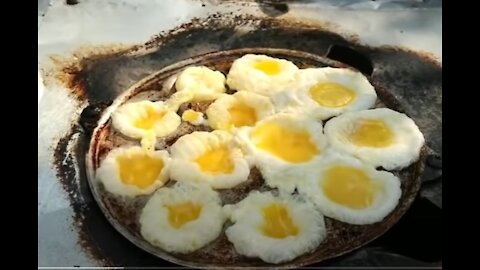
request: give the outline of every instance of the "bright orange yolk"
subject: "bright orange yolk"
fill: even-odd
[[[137,186],[138,188],[143,189],[150,186],[157,179],[161,172],[164,166],[164,162],[160,159],[152,157],[146,154],[138,154],[123,155],[116,158],[117,163],[121,180],[124,184]]]
[[[251,136],[256,146],[286,161],[293,163],[302,163],[311,160],[314,156],[319,154],[320,150],[310,141],[311,137],[309,133],[305,131],[297,131],[286,128],[274,122],[266,122],[259,126],[258,126],[252,131]]]
[[[224,146],[210,150],[206,152],[194,161],[200,166],[201,171],[211,174],[229,174],[233,172],[234,168],[234,164],[230,156],[230,153],[227,147]]]
[[[276,238],[284,238],[290,236],[294,236],[298,234],[299,230],[295,224],[290,216],[287,208],[281,204],[276,203],[272,203],[262,209],[263,217],[263,225],[261,226],[261,230],[263,234],[269,237]]]
[[[337,203],[353,209],[362,209],[371,205],[378,190],[378,186],[361,170],[356,168],[345,166],[334,166],[325,171],[321,187],[328,198]]]
[[[394,134],[388,126],[383,121],[379,120],[361,120],[353,131],[349,136],[351,141],[356,145],[361,146],[381,148],[382,147],[386,147],[394,143]]]
[[[355,98],[355,92],[352,90],[341,84],[332,82],[326,82],[324,83],[319,83],[311,87],[309,91],[312,98],[319,104],[326,107],[342,107],[347,105],[351,103]]]
[[[184,203],[166,206],[169,212],[168,217],[169,222],[172,226],[176,228],[181,228],[185,224],[194,220],[198,219],[202,210],[202,205],[195,204],[189,201]]]

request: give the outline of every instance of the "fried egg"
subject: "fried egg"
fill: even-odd
[[[151,193],[168,181],[169,169],[169,156],[167,151],[150,151],[138,146],[131,146],[129,147],[121,147],[111,150],[103,160],[96,172],[96,177],[104,186],[107,191],[113,194],[121,196],[132,197],[149,194]]]
[[[142,145],[150,149],[155,145],[155,138],[166,136],[175,132],[181,122],[181,118],[162,101],[154,102],[147,100],[128,103],[119,107],[112,115],[112,124],[114,128],[124,135],[136,139],[142,139]]]
[[[153,194],[144,207],[139,218],[141,236],[150,243],[168,252],[187,253],[191,252],[203,247],[218,237],[222,230],[223,224],[228,217],[222,207],[219,195],[209,187],[205,185],[193,185],[177,182],[174,186],[167,188],[162,188]]]
[[[245,91],[254,92],[266,96],[270,96],[285,89],[285,87],[293,81],[298,68],[295,64],[287,60],[275,58],[264,55],[247,54],[234,61],[227,76],[227,83],[230,88],[239,91]]]
[[[226,229],[225,233],[229,241],[233,243],[236,251],[240,254],[250,257],[259,257],[264,261],[270,263],[279,263],[289,261],[299,256],[315,249],[326,238],[326,230],[323,216],[314,206],[313,204],[297,196],[284,195],[278,197],[274,196],[270,193],[261,193],[257,191],[253,191],[247,197],[237,204],[232,206],[230,204],[224,207],[231,212],[230,219],[234,224]]]
[[[225,76],[220,71],[216,71],[212,70],[207,67],[203,66],[192,66],[194,67],[189,67],[184,70],[179,74],[175,83],[175,87],[179,93],[184,91],[193,93],[192,101],[212,100],[216,98],[219,94],[225,93],[226,89],[225,84]]]
[[[203,124],[205,121],[204,117],[203,119],[203,114],[202,112],[198,112],[194,110],[188,109],[189,110],[185,110],[182,115],[182,120],[190,123],[190,124],[198,126],[199,125]]]
[[[269,98],[267,97],[250,92],[240,91],[232,95],[222,95],[210,105],[206,112],[209,124],[213,129],[226,130],[230,130],[234,128],[240,128],[246,126],[253,126],[258,121],[275,113],[274,108]]]
[[[374,106],[377,96],[375,90],[366,77],[359,72],[344,68],[334,68],[327,67],[323,68],[312,68],[300,70],[297,74],[294,85],[288,89],[271,97],[274,103],[277,111],[281,111],[308,114],[317,119],[324,120],[343,113],[347,111],[357,111],[367,109]]]
[[[325,216],[344,222],[358,225],[369,224],[381,221],[391,212],[395,209],[401,196],[400,180],[396,176],[389,172],[376,170],[371,165],[353,157],[336,153],[332,151],[325,155],[320,165],[316,167],[316,173],[309,175],[308,180],[303,182],[298,188],[299,192],[311,199]]]
[[[288,192],[293,192],[297,182],[302,181],[305,175],[309,173],[308,169],[310,165],[316,163],[322,156],[327,147],[327,142],[323,132],[321,122],[295,114],[279,113],[259,121],[253,128],[247,129],[238,132],[239,140],[247,153],[251,156],[254,163],[260,170],[267,184],[271,187],[275,187]]]
[[[250,170],[249,164],[242,151],[237,145],[232,135],[225,131],[221,131],[217,130],[212,132],[194,132],[180,137],[170,148],[172,157],[170,174],[171,178],[180,181],[207,183],[213,188],[218,189],[230,188],[239,184],[247,180]]]
[[[380,166],[387,170],[400,169],[408,166],[414,162],[419,158],[420,151],[424,143],[424,137],[412,119],[404,114],[385,108],[374,109],[355,112],[349,112],[332,119],[325,124],[325,134],[331,146],[339,151],[352,155],[376,167]]]

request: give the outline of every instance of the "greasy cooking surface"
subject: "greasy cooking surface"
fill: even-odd
[[[146,250],[158,256],[177,263],[192,266],[261,266],[268,265],[259,259],[243,257],[237,254],[222,232],[218,239],[209,245],[193,253],[182,255],[168,254],[144,241],[139,232],[138,216],[141,209],[149,196],[142,196],[124,202],[107,193],[91,176],[101,160],[112,148],[122,145],[129,145],[138,143],[124,137],[112,129],[108,119],[111,112],[118,106],[129,100],[147,99],[154,100],[164,100],[175,91],[171,86],[168,79],[186,66],[192,64],[203,65],[227,73],[232,61],[247,53],[264,53],[274,57],[285,58],[292,61],[300,67],[345,66],[340,63],[313,55],[296,51],[265,49],[244,49],[210,54],[194,58],[174,65],[136,84],[116,101],[106,112],[100,121],[100,125],[92,135],[89,156],[87,156],[87,171],[94,196],[109,220],[114,226],[118,230],[131,241]],[[426,155],[422,155],[421,160],[408,168],[396,173],[402,181],[402,196],[396,209],[380,223],[369,225],[358,226],[346,224],[326,218],[327,237],[313,253],[304,255],[283,265],[297,266],[310,264],[345,253],[371,241],[382,234],[398,220],[408,208],[418,191],[420,184],[420,174],[423,168],[423,159]],[[228,189],[220,192],[223,203],[235,203],[241,200],[252,190],[270,190],[264,184],[258,169],[252,169],[248,181],[232,189]],[[167,149],[178,138],[195,130],[209,130],[209,127],[196,127],[187,123],[182,123],[177,133],[160,140],[157,144],[158,149]],[[399,111],[403,111],[395,97],[373,81],[379,97],[385,103],[377,106],[386,106]],[[208,103],[183,104],[181,111],[189,107],[203,112],[207,109]]]

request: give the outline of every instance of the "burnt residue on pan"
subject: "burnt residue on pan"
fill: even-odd
[[[177,254],[168,254],[161,250],[152,246],[141,237],[139,231],[138,214],[145,204],[149,196],[142,196],[129,200],[121,200],[107,192],[102,185],[90,178],[89,181],[94,197],[109,220],[119,232],[142,248],[160,257],[182,264],[193,266],[207,266],[211,267],[230,266],[270,266],[258,259],[247,259],[236,252],[223,233],[214,241],[206,247],[185,255]],[[371,225],[360,226],[348,225],[325,217],[325,221],[328,233],[326,238],[313,253],[301,256],[281,266],[298,266],[318,262],[347,252],[367,243],[380,235],[396,223],[412,202],[420,186],[420,173],[423,167],[423,150],[422,156],[418,162],[403,170],[396,172],[402,183],[402,196],[399,201],[398,206],[392,213],[381,222]],[[140,83],[129,89],[118,101],[127,102],[148,97],[154,100],[163,100],[173,91],[170,87],[159,88],[170,78],[188,65],[205,65],[220,72],[227,73],[233,61],[248,53],[266,54],[278,58],[287,58],[301,68],[330,66],[335,67],[344,67],[344,64],[304,52],[281,49],[244,48],[244,49],[230,50],[207,54],[176,63],[174,67],[170,66],[164,70],[145,79]],[[87,173],[93,176],[93,169],[97,168],[106,154],[113,148],[132,144],[132,141],[127,139],[112,128],[108,113],[102,119],[92,137],[90,151],[87,157]],[[246,197],[251,190],[267,191],[272,189],[265,185],[262,177],[255,168],[250,175],[248,180],[235,188],[218,191],[223,204],[234,204]],[[383,107],[387,106],[398,111],[403,111],[401,104],[383,87],[378,84],[376,88],[379,99],[376,105]],[[183,123],[175,133],[161,139],[157,140],[158,149],[168,150],[171,144],[170,137],[178,138],[199,128]],[[205,113],[208,102],[195,107],[200,111]],[[116,102],[113,108],[109,108],[109,113],[118,106]],[[166,184],[172,185],[173,181]]]
[[[193,20],[168,32],[160,34],[145,44],[106,53],[97,53],[93,49],[90,55],[84,55],[77,60],[57,63],[58,72],[69,76],[59,77],[73,92],[78,99],[91,105],[82,113],[78,123],[72,126],[71,132],[58,141],[55,150],[55,163],[58,177],[67,193],[75,213],[74,219],[81,239],[80,244],[86,251],[102,265],[129,266],[173,266],[137,248],[113,229],[96,204],[88,187],[84,169],[85,155],[92,130],[104,108],[121,93],[138,80],[168,65],[193,56],[214,51],[248,47],[260,47],[283,48],[304,51],[320,55],[326,55],[331,45],[334,44],[354,49],[369,58],[373,65],[372,79],[384,85],[388,85],[388,89],[400,103],[405,112],[415,120],[426,137],[429,146],[440,158],[442,151],[441,126],[442,80],[442,67],[428,56],[400,48],[384,47],[373,48],[361,45],[355,37],[346,37],[328,30],[328,25],[322,25],[248,16],[228,16],[215,14],[207,18]]]

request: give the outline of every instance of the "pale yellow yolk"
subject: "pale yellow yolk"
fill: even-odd
[[[274,60],[262,60],[255,63],[254,66],[257,69],[268,75],[275,75],[281,72],[281,66],[279,62]]]
[[[358,146],[375,147],[379,148],[384,147],[391,145],[394,141],[394,134],[388,126],[383,121],[379,120],[361,120],[357,125],[353,132],[349,136],[352,142]]]
[[[169,223],[174,227],[178,229],[188,222],[198,219],[202,210],[202,205],[195,204],[189,201],[184,203],[174,205],[170,205],[166,206],[169,212],[168,217]]]
[[[331,200],[337,203],[353,209],[362,209],[371,205],[378,190],[378,187],[362,170],[346,166],[334,166],[323,173],[325,178],[322,182],[322,188],[327,197]]]
[[[284,206],[280,204],[276,203],[272,203],[262,209],[263,215],[263,224],[261,228],[263,234],[269,237],[276,238],[284,238],[290,236],[294,236],[298,234],[299,230],[293,221],[289,214],[288,209]]]
[[[160,159],[149,156],[145,154],[140,154],[136,153],[138,154],[125,155],[117,157],[116,160],[118,167],[121,181],[125,184],[129,185],[133,185],[141,189],[148,187],[155,181],[161,172],[164,166],[164,162]]]
[[[267,122],[257,127],[252,131],[251,136],[256,146],[286,161],[294,163],[299,163],[309,161],[316,155],[320,153],[320,151],[310,140],[310,134],[305,131],[297,131],[291,130],[273,122]]]
[[[182,115],[182,119],[185,121],[191,122],[195,122],[199,121],[202,116],[202,113],[194,111],[195,110],[186,110]]]
[[[332,82],[327,82],[323,83],[319,83],[311,87],[309,91],[312,98],[319,104],[323,106],[330,107],[342,107],[347,105],[351,103],[355,98],[355,92],[352,90],[341,84]]]
[[[136,127],[142,129],[151,129],[154,127],[155,123],[162,119],[166,112],[162,111],[157,111],[150,107],[147,107],[147,115],[135,120],[134,125]]]
[[[230,153],[227,147],[221,147],[214,149],[206,152],[194,161],[199,165],[201,170],[204,172],[212,174],[229,174],[233,172],[234,168],[234,164],[230,157]]]
[[[249,126],[253,126],[256,123],[257,119],[256,110],[251,107],[241,103],[238,103],[228,109],[230,116],[231,120],[231,124],[235,127]]]

